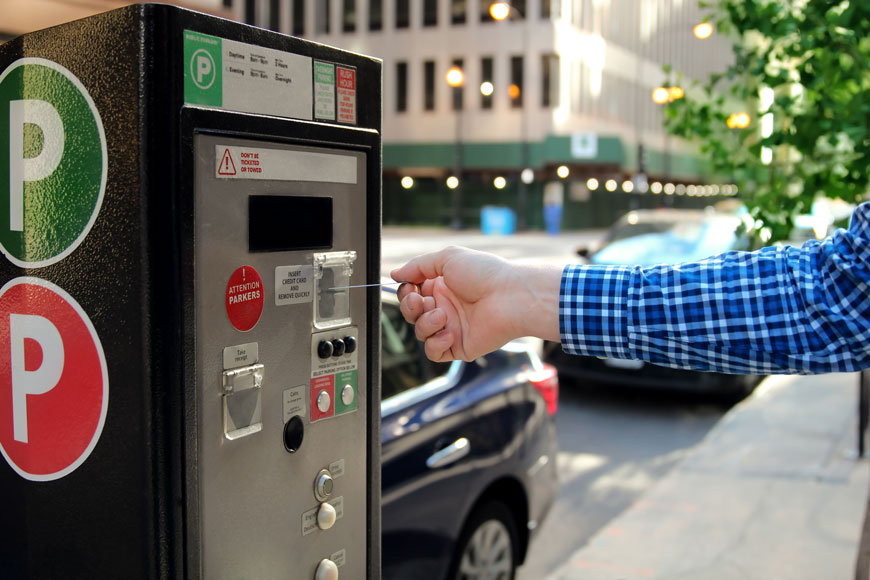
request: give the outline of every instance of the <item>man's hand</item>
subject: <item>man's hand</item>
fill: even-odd
[[[416,258],[391,273],[394,280],[405,283],[398,290],[401,312],[407,321],[415,324],[416,337],[425,343],[425,353],[432,361],[463,360],[470,361],[502,346],[515,338],[529,335],[559,341],[558,305],[561,268],[550,266],[516,265],[494,255],[458,247],[449,248]]]

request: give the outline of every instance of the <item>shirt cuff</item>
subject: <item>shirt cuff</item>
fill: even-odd
[[[559,311],[561,344],[565,353],[624,359],[632,358],[628,347],[627,326],[627,296],[632,268],[623,266],[603,266],[567,265],[563,271],[561,281]]]

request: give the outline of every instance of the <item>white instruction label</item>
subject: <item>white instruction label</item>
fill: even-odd
[[[335,563],[337,567],[341,567],[345,565],[347,557],[346,556],[346,549],[342,549],[330,555],[330,559]]]
[[[223,108],[237,111],[269,114],[304,119],[312,119],[312,58],[223,39]]]
[[[297,416],[303,417],[307,416],[307,384],[284,390],[283,395],[283,415],[284,423],[288,422],[292,417]]]
[[[313,100],[312,58],[300,55],[208,35],[187,29],[184,34],[184,91],[186,103],[236,111],[312,120]]]
[[[280,266],[275,269],[275,305],[279,306],[312,302],[313,298],[313,265],[298,265],[294,266]]]
[[[258,363],[258,343],[249,343],[223,348],[223,369],[227,370],[239,367],[249,366]]]

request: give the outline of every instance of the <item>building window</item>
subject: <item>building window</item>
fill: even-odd
[[[383,24],[383,0],[369,0],[369,30],[374,31],[378,31],[382,30]]]
[[[467,16],[467,0],[451,0],[451,20],[452,24],[465,24]]]
[[[561,0],[541,0],[541,19],[549,19],[558,20],[561,16]]]
[[[396,112],[407,112],[408,94],[408,67],[407,62],[396,62]]]
[[[582,4],[579,8],[580,16],[580,26],[581,30],[589,31],[593,31],[593,11],[592,0],[582,0]]]
[[[570,60],[571,77],[570,81],[569,102],[571,113],[581,114],[583,110],[583,93],[584,89],[583,78],[583,63],[579,60]]]
[[[423,23],[424,27],[428,27],[437,26],[438,14],[438,0],[424,0],[423,5]]]
[[[357,17],[356,12],[356,0],[343,0],[342,28],[343,32],[355,32],[356,28],[356,21]]]
[[[510,68],[510,80],[509,93],[511,108],[521,108],[523,104],[524,83],[523,58],[522,56],[511,57]]]
[[[526,3],[525,0],[511,0],[508,4],[510,5],[509,20],[521,20],[525,18]],[[480,22],[493,22],[495,21],[490,12],[490,7],[495,3],[494,0],[480,0]]]
[[[480,22],[484,23],[496,21],[492,17],[489,9],[491,4],[491,0],[480,0]]]
[[[433,111],[435,108],[435,61],[424,61],[424,111]]]
[[[542,82],[541,92],[542,96],[542,107],[558,107],[560,103],[560,59],[559,55],[553,54],[546,54],[542,56],[541,68],[542,74],[541,76]]]
[[[452,109],[455,111],[461,111],[463,108],[463,99],[464,91],[463,93],[464,86],[461,85],[456,87],[451,87],[452,97]],[[451,66],[459,68],[465,75],[464,66],[464,62],[462,58],[453,60]]]
[[[395,26],[397,29],[408,28],[410,24],[410,13],[409,0],[396,0],[396,7],[395,14],[396,22]]]
[[[281,26],[280,22],[280,18],[281,4],[280,0],[270,0],[269,7],[269,29],[276,31],[280,31]]]
[[[293,0],[292,13],[293,22],[292,25],[292,35],[301,36],[305,34],[305,0]]]
[[[256,0],[246,0],[244,7],[244,22],[252,25],[256,25]]]
[[[493,105],[494,80],[493,69],[493,57],[483,57],[481,60],[481,109],[487,110],[492,109]]]
[[[331,1],[327,1],[325,2],[319,2],[315,3],[315,7],[316,34],[330,34],[330,26],[331,16],[330,11]]]

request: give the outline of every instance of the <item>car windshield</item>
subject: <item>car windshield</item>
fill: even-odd
[[[713,216],[701,217],[693,215],[656,216],[650,220],[630,213],[626,219],[615,226],[607,237],[606,244],[601,250],[592,256],[591,261],[596,264],[636,265],[673,264],[703,259],[736,248],[738,219],[727,216]]]

